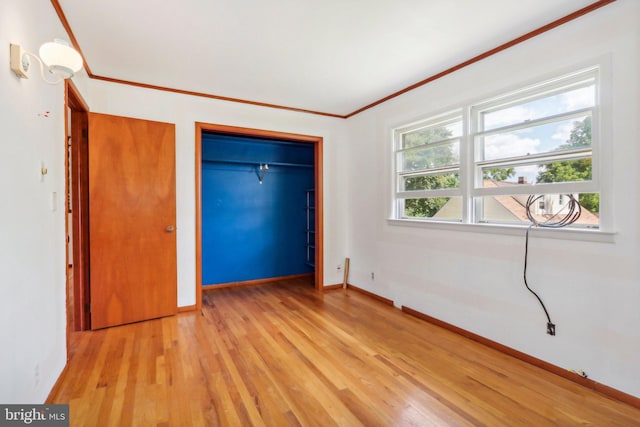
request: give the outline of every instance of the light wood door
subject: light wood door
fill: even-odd
[[[121,117],[89,113],[89,210],[91,327],[96,329],[175,314],[177,307],[177,286],[175,214],[175,125]]]

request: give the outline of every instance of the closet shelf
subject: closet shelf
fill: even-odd
[[[308,168],[313,168],[314,165],[295,163],[279,162],[275,162],[265,161],[259,162],[244,160],[229,160],[222,159],[218,160],[202,160],[202,162],[210,164],[214,163],[237,164],[253,165],[258,166],[261,164],[267,164],[270,166],[295,167]]]
[[[307,265],[315,269],[315,248],[316,238],[314,226],[315,210],[313,193],[314,195],[314,189],[309,189],[305,191],[306,195],[306,204],[305,208],[306,214],[306,261]]]

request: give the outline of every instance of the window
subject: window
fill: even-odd
[[[583,213],[576,226],[598,228],[600,208],[597,163],[594,159],[598,144],[598,67],[582,71],[497,96],[489,100],[464,106],[458,110],[394,130],[395,198],[395,218],[472,223],[528,224],[525,208],[526,199],[530,194],[543,195],[531,213],[540,221],[562,213],[571,199],[563,195],[573,194],[583,207]]]
[[[397,144],[395,155],[398,190],[396,194],[399,212],[402,217],[435,218],[446,220],[462,220],[460,178],[462,123],[462,110],[422,122],[416,126],[406,128],[397,133]]]

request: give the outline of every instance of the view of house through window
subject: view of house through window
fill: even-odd
[[[561,215],[569,203],[569,193],[582,204],[582,214],[576,226],[599,228],[600,200],[593,159],[597,121],[595,113],[598,102],[598,68],[590,69],[494,97],[489,101],[463,106],[459,110],[395,130],[395,135],[396,219],[422,219],[476,223],[529,223],[524,205],[530,194],[543,195],[529,212],[540,222]]]

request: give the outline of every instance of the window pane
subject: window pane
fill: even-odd
[[[530,224],[525,208],[529,195],[525,194],[514,195],[481,197],[481,204],[482,208],[481,213],[482,221],[487,222]],[[531,213],[535,220],[541,223],[548,221],[554,222],[559,220],[568,213],[568,204],[570,199],[567,195],[557,194],[548,194],[533,202]],[[581,207],[581,215],[574,224],[594,228],[599,228],[599,193],[585,193],[576,195]]]
[[[445,173],[443,174],[429,175],[417,176],[403,177],[402,182],[402,187],[400,191],[430,190],[452,188],[457,188],[460,186],[459,173]]]
[[[482,187],[496,187],[513,186],[521,184],[532,184],[589,181],[592,179],[592,158],[584,158],[584,159],[560,161],[523,166],[497,168],[493,167],[486,167],[482,168],[483,182]]]
[[[526,192],[571,192],[577,195],[579,191],[599,191],[599,171],[593,169],[600,145],[596,134],[592,140],[592,117],[597,126],[599,79],[598,66],[594,66],[562,76],[508,92],[494,94],[476,104],[468,103],[448,112],[394,129],[393,155],[395,218],[405,218],[457,221],[466,223],[501,222],[524,225],[530,224],[525,211]],[[544,195],[530,207],[541,222],[553,216],[572,199],[567,195]],[[587,227],[599,228],[599,194],[579,194],[585,208],[578,224]],[[508,194],[504,196],[488,196],[488,194]]]
[[[523,156],[533,154],[564,151],[572,149],[591,147],[591,116],[586,116],[581,118],[565,120],[513,131],[478,138],[484,150],[484,160],[491,160]]]
[[[575,89],[534,100],[507,107],[499,110],[481,113],[480,117],[482,129],[486,131],[497,128],[522,123],[529,121],[586,108],[595,106],[595,85]]]
[[[444,197],[440,198],[404,199],[404,217],[413,218],[429,218],[445,220],[455,220],[460,221],[462,217],[462,197]]]
[[[448,122],[441,123],[436,125],[428,126],[402,135],[400,148],[403,149],[414,147],[427,144],[431,144],[453,138],[461,137],[462,133],[462,123],[460,119],[456,119]]]
[[[423,170],[460,164],[460,145],[458,141],[448,144],[432,147],[426,146],[426,147],[408,151],[404,151],[399,153],[401,164],[401,171]]]

